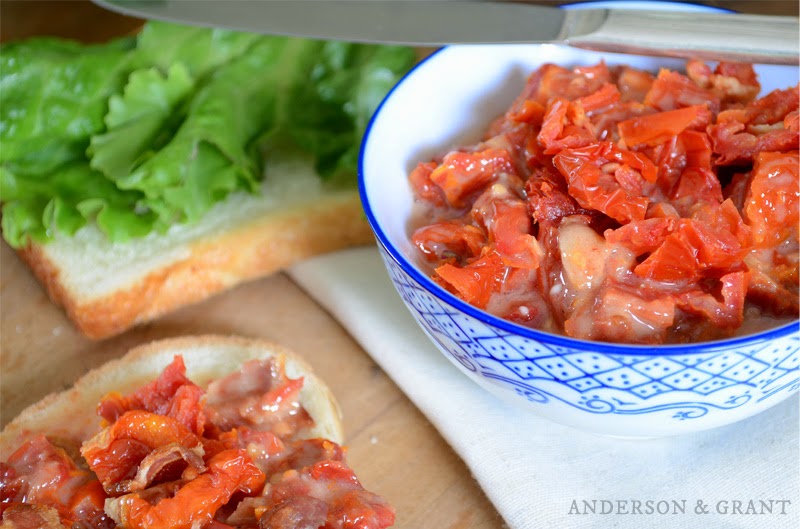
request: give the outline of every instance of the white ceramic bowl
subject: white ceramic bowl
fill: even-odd
[[[800,326],[797,322],[754,335],[722,341],[676,346],[638,346],[588,342],[540,332],[505,321],[467,304],[436,285],[415,263],[415,250],[409,240],[408,225],[413,199],[407,176],[419,161],[427,161],[455,146],[475,143],[489,122],[504,111],[520,91],[528,74],[547,61],[567,66],[596,64],[601,58],[611,65],[622,63],[656,72],[660,66],[681,70],[685,61],[592,52],[552,45],[448,46],[414,68],[389,94],[373,117],[362,146],[359,177],[362,200],[392,281],[413,316],[438,348],[470,378],[494,393],[557,422],[602,434],[642,437],[673,435],[728,424],[758,413],[795,393],[800,387]],[[798,83],[797,67],[757,66],[764,93]]]

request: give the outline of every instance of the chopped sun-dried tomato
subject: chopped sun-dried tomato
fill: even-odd
[[[554,164],[567,180],[570,193],[581,206],[599,211],[621,222],[640,220],[645,216],[649,199],[641,194],[643,181],[652,181],[656,176],[655,166],[646,158],[628,151],[623,152],[607,141],[580,149],[565,149],[555,156]],[[637,186],[640,193],[636,194]],[[619,170],[621,175],[617,176]]]
[[[511,321],[576,337],[609,341],[652,343],[715,339],[737,333],[745,314],[755,314],[763,326],[774,325],[773,317],[797,316],[800,311],[799,263],[800,185],[798,179],[800,140],[800,86],[774,91],[756,100],[760,87],[753,65],[721,62],[713,68],[698,60],[689,60],[684,74],[663,69],[656,76],[627,66],[609,68],[604,64],[569,68],[547,63],[531,74],[510,109],[493,122],[478,145],[463,147],[414,171],[409,179],[424,213],[415,217],[412,240],[435,282],[461,299]],[[429,181],[439,188],[428,194]]]
[[[800,219],[800,189],[798,185],[798,173],[800,169],[800,157],[798,153],[762,152],[757,156],[749,191],[747,196],[744,210],[747,220],[752,228],[754,241],[760,247],[777,245],[793,236],[797,238],[798,226]]]
[[[505,266],[519,268],[534,269],[538,267],[540,251],[537,240],[530,234],[532,222],[527,210],[527,205],[525,201],[509,192],[504,186],[498,184],[489,188],[475,203],[472,210],[472,215],[476,223],[483,228],[488,235],[488,245],[497,252]]]
[[[457,267],[451,264],[445,264],[436,269],[436,273],[453,288],[467,302],[482,308],[486,306],[493,292],[497,291],[505,273],[505,267],[499,254],[495,251],[486,251],[481,257],[463,267]]]
[[[711,113],[705,105],[694,105],[691,106],[639,117],[619,122],[618,126],[621,137],[629,148],[640,146],[654,146],[664,142],[688,129],[693,130],[702,130],[711,122]]]
[[[112,423],[127,411],[136,410],[142,410],[171,417],[196,434],[201,434],[205,421],[199,402],[205,392],[185,376],[186,369],[182,356],[176,356],[171,364],[164,369],[158,378],[129,395],[124,397],[115,392],[104,397],[98,405],[97,412],[107,423]]]
[[[489,148],[478,152],[454,152],[445,156],[442,164],[431,172],[430,179],[444,191],[448,203],[455,207],[463,207],[470,196],[485,185],[494,181],[500,173],[515,173],[516,169],[509,153],[505,150]]]

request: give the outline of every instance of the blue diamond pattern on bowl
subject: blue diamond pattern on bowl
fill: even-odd
[[[573,348],[512,334],[487,324],[453,307],[424,289],[391,258],[381,245],[382,255],[394,285],[414,317],[439,347],[472,376],[509,390],[517,397],[540,406],[558,401],[581,411],[596,414],[639,415],[669,411],[669,420],[693,421],[758,403],[775,395],[785,396],[800,389],[800,336],[795,332],[771,342],[729,347],[715,347],[693,354],[622,354]]]
[[[596,353],[583,352],[570,354],[564,356],[565,359],[588,374],[593,374],[616,369],[624,365],[610,357]]]

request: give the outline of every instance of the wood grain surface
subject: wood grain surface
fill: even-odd
[[[46,294],[7,244],[0,244],[0,426],[45,394],[66,388],[88,370],[122,354],[130,347],[159,338],[202,333],[235,334],[272,339],[302,354],[329,385],[343,409],[349,461],[367,487],[387,497],[397,509],[397,529],[490,529],[503,527],[503,522],[461,461],[431,425],[349,335],[344,329],[284,274],[248,283],[200,304],[179,311],[102,343],[89,341],[76,332],[62,312],[51,304]],[[136,30],[141,21],[107,12],[86,1],[1,0],[0,5],[0,39],[7,41],[34,35],[54,35],[95,42]],[[797,14],[797,1],[705,2],[754,13]]]

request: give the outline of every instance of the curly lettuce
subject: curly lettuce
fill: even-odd
[[[277,150],[312,159],[322,179],[354,186],[358,148],[369,118],[385,94],[416,59],[412,49],[274,37],[150,21],[137,36],[91,46],[44,37],[0,47],[0,197],[4,238],[15,248],[32,241],[45,242],[56,235],[69,236],[88,223],[95,223],[113,243],[168,229],[172,224],[198,221],[212,206],[234,192],[260,193],[264,162]]]

